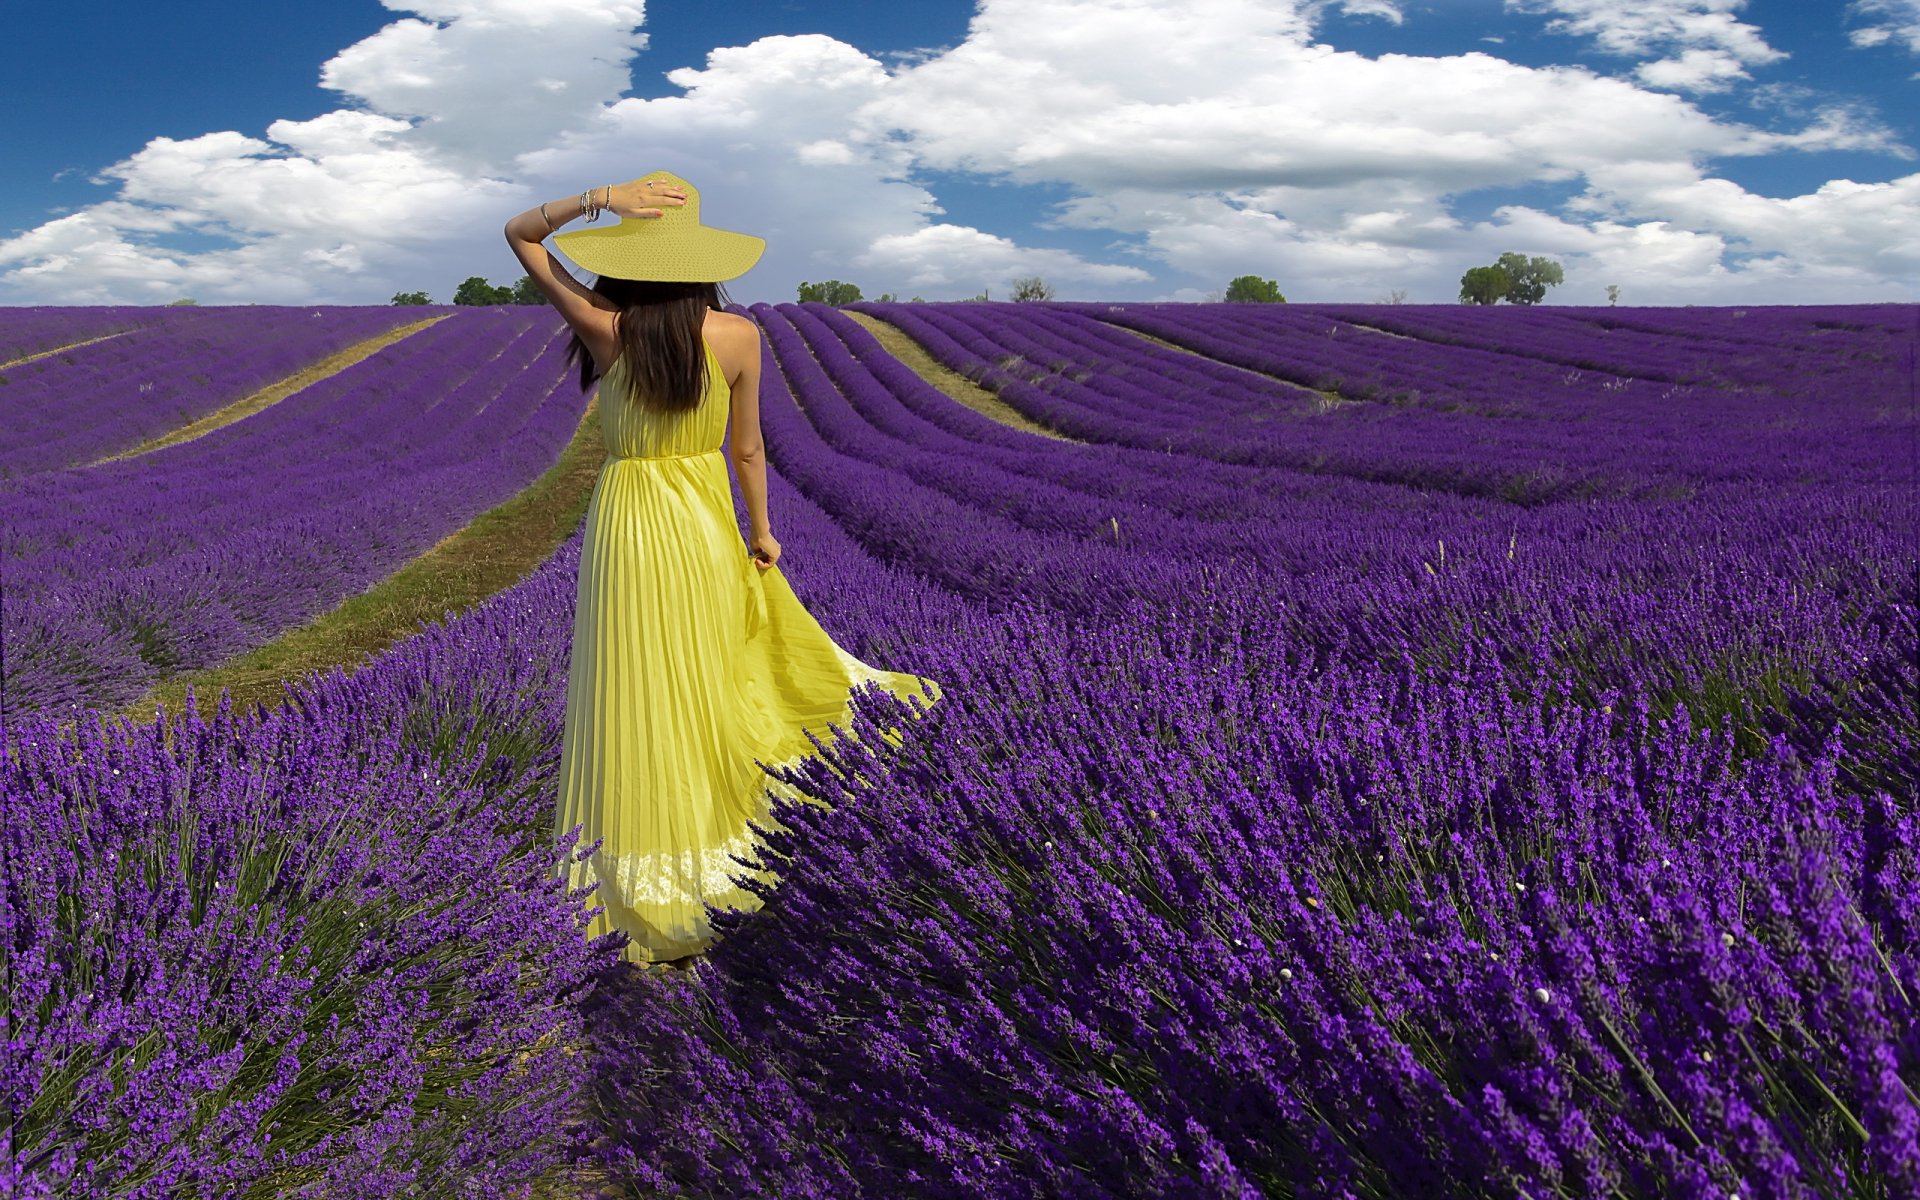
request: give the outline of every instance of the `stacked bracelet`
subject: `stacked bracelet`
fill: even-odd
[[[603,210],[610,208],[612,185],[605,185],[607,197],[605,203],[592,199],[593,189],[589,188],[579,196],[580,213],[590,223],[597,221]]]
[[[580,215],[585,216],[589,223],[597,221],[602,211],[610,209],[612,185],[605,185],[606,199],[603,203],[592,198],[593,189],[584,190],[579,197]],[[538,210],[550,235],[554,231],[553,221],[547,210],[547,202],[543,202]]]

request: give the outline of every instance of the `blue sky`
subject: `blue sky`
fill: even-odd
[[[277,8],[203,0],[195,4],[20,7],[0,48],[0,121],[10,164],[0,196],[0,303],[382,302],[396,290],[424,289],[443,301],[465,275],[517,276],[498,225],[529,204],[653,168],[673,169],[702,185],[708,223],[767,235],[768,256],[732,288],[737,300],[790,300],[800,279],[845,278],[874,293],[961,298],[1039,273],[1069,299],[1206,299],[1240,272],[1273,277],[1293,300],[1452,300],[1461,271],[1511,249],[1560,257],[1569,277],[1549,302],[1596,303],[1611,282],[1628,304],[1915,300],[1920,251],[1920,132],[1912,100],[1920,58],[1920,0],[1039,0],[580,4],[565,10],[544,0],[342,0]]]

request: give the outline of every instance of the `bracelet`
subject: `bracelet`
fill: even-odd
[[[539,206],[539,211],[546,225],[549,235],[553,232],[553,226],[552,221],[546,210],[546,201]]]

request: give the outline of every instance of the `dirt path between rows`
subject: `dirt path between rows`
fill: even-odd
[[[964,406],[1000,423],[1022,431],[1057,440],[1075,442],[1079,441],[1032,420],[989,391],[939,363],[914,339],[896,326],[860,311],[841,309],[842,313],[868,329],[886,351],[938,390]]]
[[[135,330],[123,330],[90,338],[22,356],[0,364],[0,372],[43,358],[126,335]]]
[[[398,327],[355,344],[253,393],[185,425],[130,449],[105,456],[86,465],[90,466],[134,457],[193,440],[259,412],[317,382],[365,359],[395,343],[444,319],[451,314],[439,315]]]

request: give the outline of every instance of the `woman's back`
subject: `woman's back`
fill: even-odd
[[[691,410],[664,412],[629,398],[630,379],[624,356],[616,359],[599,382],[598,399],[603,440],[609,458],[667,458],[722,452],[731,400],[726,371],[710,341],[702,334],[702,344],[707,364],[707,386],[699,404]]]

